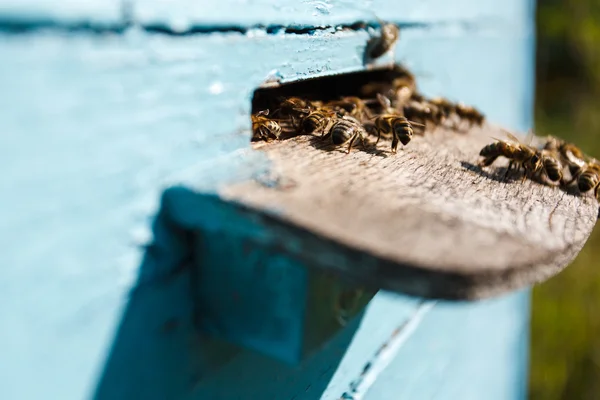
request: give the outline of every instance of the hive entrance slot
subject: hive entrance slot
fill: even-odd
[[[259,88],[254,93],[252,103],[253,141],[268,141],[287,138],[298,135],[319,133],[319,129],[325,133],[324,125],[317,128],[305,123],[305,117],[312,111],[319,111],[333,119],[351,117],[366,125],[367,130],[374,120],[370,117],[386,110],[382,100],[389,101],[390,106],[396,107],[395,113],[403,114],[402,106],[396,108],[404,100],[416,95],[416,86],[414,77],[402,66],[396,65],[391,68],[356,72],[303,80],[269,88]],[[397,98],[404,95],[404,99]]]
[[[381,69],[341,74],[303,80],[285,84],[271,88],[258,88],[254,93],[252,104],[252,114],[262,110],[279,106],[280,98],[291,97],[298,97],[310,100],[330,101],[346,96],[361,96],[361,89],[366,85],[375,83],[391,87],[395,78],[412,78],[412,74],[400,65],[397,65],[389,69]]]

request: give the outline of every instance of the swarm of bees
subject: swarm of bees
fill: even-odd
[[[414,76],[407,72],[389,82],[370,82],[359,87],[356,96],[343,96],[325,101],[296,97],[282,97],[269,109],[258,110],[252,116],[253,141],[269,141],[301,135],[315,135],[335,146],[346,146],[347,154],[359,141],[364,150],[370,145],[377,145],[381,138],[391,141],[391,152],[396,153],[400,142],[404,146],[408,145],[415,134],[423,135],[427,127],[448,126],[458,128],[462,124],[481,126],[486,118],[476,108],[442,98],[427,98],[418,92]],[[369,139],[376,136],[375,144]]]
[[[396,153],[400,144],[407,146],[415,135],[424,135],[427,130],[442,126],[458,132],[464,132],[463,128],[482,127],[486,117],[474,107],[442,97],[428,98],[418,91],[414,75],[402,68],[400,73],[389,79],[362,82],[352,90],[352,94],[325,99],[316,99],[310,96],[280,96],[267,103],[268,108],[259,109],[252,116],[253,141],[269,141],[285,139],[300,135],[312,135],[335,147],[344,147],[347,154],[359,143],[364,150],[371,146],[376,146],[382,138],[390,142],[390,153]],[[555,137],[536,137],[531,130],[527,139],[522,141],[506,130],[507,139],[497,139],[480,150],[480,168],[488,168],[501,157],[509,161],[504,176],[506,180],[511,173],[522,172],[521,180],[529,179],[568,191],[574,189],[583,194],[591,191],[600,202],[600,161],[586,155],[575,145]]]
[[[595,198],[600,201],[600,162],[584,154],[576,145],[552,136],[548,136],[539,140],[537,145],[532,145],[534,135],[530,130],[527,141],[523,142],[507,131],[508,140],[499,140],[482,148],[479,155],[483,158],[479,166],[484,167],[490,166],[499,156],[510,160],[505,175],[505,179],[514,168],[518,171],[523,170],[522,181],[528,178],[557,186],[565,190],[576,187],[581,194],[593,191]]]

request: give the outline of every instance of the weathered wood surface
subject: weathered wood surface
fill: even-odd
[[[271,176],[226,188],[222,193],[229,198],[248,204],[338,243],[341,248],[363,251],[365,255],[354,263],[350,256],[344,265],[337,266],[339,271],[375,286],[426,297],[457,299],[473,299],[495,295],[539,282],[557,273],[575,257],[584,244],[597,220],[598,205],[593,196],[579,196],[529,180],[522,183],[518,176],[503,182],[504,167],[498,170],[501,161],[483,170],[477,166],[479,150],[496,137],[506,137],[500,128],[489,125],[464,132],[438,128],[414,139],[395,155],[389,152],[389,142],[380,141],[378,147],[369,147],[364,152],[358,144],[348,156],[343,148],[333,149],[317,137],[305,136],[283,141],[257,145],[272,161]],[[364,262],[367,254],[378,261]],[[319,265],[319,255],[314,255],[313,263]]]

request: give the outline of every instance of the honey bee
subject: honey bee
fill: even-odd
[[[382,113],[376,117],[374,123],[378,135],[376,145],[379,141],[381,136],[392,137],[392,142],[391,149],[392,153],[396,153],[399,142],[406,146],[411,140],[414,133],[412,124],[419,125],[423,125],[408,120],[405,116],[401,115],[396,109],[392,108],[389,98],[386,97],[381,94],[377,94],[377,99],[382,109]]]
[[[399,110],[393,107],[392,106],[390,98],[380,93],[376,93],[376,101],[378,104],[381,110],[381,114],[396,114],[401,115]]]
[[[402,77],[396,78],[392,81],[392,92],[390,96],[392,99],[392,106],[398,108],[404,105],[416,92],[416,81],[413,75],[407,75]]]
[[[360,121],[371,118],[371,114],[366,104],[365,100],[355,96],[346,96],[338,100],[327,103],[327,107],[332,109],[338,112],[342,111],[341,114],[346,114],[356,118]]]
[[[491,165],[498,157],[502,156],[510,160],[504,178],[506,178],[511,170],[516,166],[518,172],[522,167],[525,172],[522,180],[524,181],[526,177],[531,177],[539,172],[543,167],[543,163],[542,156],[540,151],[526,144],[521,143],[520,140],[510,133],[505,131],[510,141],[506,141],[498,139],[493,143],[482,148],[479,155],[484,158],[479,165],[483,167]]]
[[[560,161],[555,158],[551,155],[546,152],[542,151],[542,169],[549,180],[553,182],[562,182],[563,176],[563,167],[560,162]]]
[[[252,138],[253,141],[258,140],[270,141],[274,139],[279,139],[282,131],[281,125],[274,120],[268,118],[269,110],[263,110],[256,113],[251,116],[252,124],[253,137]]]
[[[455,111],[456,107],[454,103],[447,99],[442,97],[434,97],[436,98],[429,99],[428,102],[438,108],[443,118],[446,119],[450,117]]]
[[[410,142],[413,136],[413,131],[411,123],[406,117],[390,114],[386,114],[380,115],[375,119],[375,126],[378,133],[378,137],[376,144],[379,142],[382,134],[392,135],[392,142],[391,149],[392,153],[396,153],[399,141],[404,145],[406,145]]]
[[[344,116],[341,118],[336,120],[331,128],[323,137],[324,140],[331,139],[331,143],[337,146],[341,146],[348,143],[348,147],[346,153],[350,153],[353,146],[357,140],[360,140],[363,147],[365,149],[366,132],[363,126],[356,118],[349,116]]]
[[[481,127],[484,121],[485,117],[480,111],[475,108],[471,106],[464,105],[463,103],[458,103],[455,107],[455,112],[459,117],[468,121],[469,125],[470,126],[476,125]]]
[[[284,99],[279,103],[279,107],[274,114],[278,117],[285,119],[291,120],[291,123],[294,129],[298,130],[300,121],[314,109],[313,105],[310,101],[306,100],[296,97],[289,97]]]
[[[398,39],[400,31],[398,26],[392,23],[387,23],[378,18],[378,20],[380,27],[380,35],[374,37],[369,40],[367,44],[366,53],[370,59],[376,59],[389,51],[394,45]]]
[[[285,116],[289,116],[299,112],[307,113],[312,109],[312,105],[309,101],[296,97],[288,97],[281,102],[277,111]]]
[[[314,133],[321,132],[321,138],[328,131],[332,124],[336,115],[334,112],[324,109],[317,109],[319,110],[312,111],[301,120],[301,129],[304,134],[310,134]]]
[[[568,168],[572,179],[567,182],[562,182],[567,186],[576,181],[587,166],[586,157],[580,149],[573,144],[557,138],[556,137],[548,136],[544,145],[543,149],[557,155],[560,159]]]
[[[441,123],[443,119],[443,114],[440,109],[425,102],[410,101],[407,105],[404,106],[404,115],[408,118],[412,120],[419,120],[425,123],[429,121],[437,125]]]
[[[585,193],[591,190],[594,190],[594,195],[600,202],[600,164],[596,159],[590,160],[585,169],[580,175],[578,179],[578,187],[581,193]]]

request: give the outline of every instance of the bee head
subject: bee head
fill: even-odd
[[[394,128],[394,130],[399,139],[403,145],[404,145],[408,144],[411,140],[413,135],[413,131],[411,127],[409,126],[404,126],[400,124],[397,124]]]

